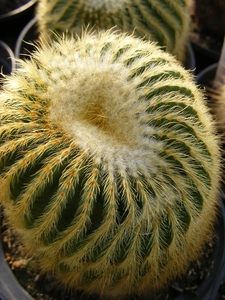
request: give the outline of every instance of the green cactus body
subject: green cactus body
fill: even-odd
[[[176,276],[183,273],[191,261],[198,258],[204,243],[212,230],[218,204],[218,192],[220,169],[219,147],[211,117],[205,105],[202,94],[195,85],[190,73],[184,70],[173,56],[159,49],[155,44],[124,34],[114,34],[109,31],[95,34],[83,33],[82,37],[57,39],[50,46],[40,45],[30,61],[20,61],[21,66],[11,76],[6,78],[0,96],[0,136],[1,198],[9,224],[13,225],[22,237],[27,248],[39,258],[44,271],[50,271],[62,282],[72,288],[81,289],[88,293],[98,293],[105,296],[121,296],[133,293],[144,293],[163,287]]]
[[[55,32],[59,33],[70,31],[79,33],[83,26],[89,26],[89,28],[110,29],[114,26],[116,30],[121,30],[130,34],[134,32],[136,36],[141,37],[155,41],[165,50],[176,56],[178,60],[184,62],[186,58],[186,49],[189,32],[190,22],[190,8],[192,5],[192,0],[138,0],[119,0],[115,1],[109,0],[104,1],[70,0],[40,0],[36,12],[39,30],[45,38]]]

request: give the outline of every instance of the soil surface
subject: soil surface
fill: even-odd
[[[223,36],[222,38],[214,35],[200,28],[195,16],[193,12],[192,14],[192,18],[190,34],[190,40],[204,53],[204,52],[209,54],[207,55],[214,57],[215,59],[219,59],[220,54],[223,43]]]
[[[31,0],[0,0],[0,15],[4,14],[16,9],[30,1]]]
[[[12,229],[8,229],[3,223],[2,232],[2,240],[5,253],[5,257],[12,271],[20,283],[29,293],[35,300],[92,300],[107,300],[105,297],[101,298],[95,295],[91,296],[86,296],[79,292],[70,292],[62,287],[59,287],[53,277],[41,275],[38,263],[34,257],[29,257],[26,252],[18,236],[14,233]],[[190,266],[189,270],[185,275],[183,279],[176,279],[167,290],[151,299],[152,300],[171,300],[181,292],[190,293],[195,292],[208,273],[210,269],[213,252],[214,240],[210,238],[203,252],[201,259]],[[225,279],[219,290],[216,300],[221,300],[225,299]],[[141,298],[134,296],[125,300],[149,300],[149,296],[145,298],[141,297]]]

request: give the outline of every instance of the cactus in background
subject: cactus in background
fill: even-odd
[[[140,1],[128,0],[112,1],[110,0],[106,1],[68,0],[64,1],[60,0],[40,0],[36,12],[39,30],[45,38],[50,34],[52,37],[52,32],[62,33],[66,31],[79,32],[83,26],[89,26],[89,28],[110,29],[113,27],[118,30],[132,34],[134,32],[136,36],[141,37],[155,41],[165,50],[176,56],[178,60],[184,63],[186,59],[186,50],[190,24],[190,10],[193,0],[164,0],[160,1],[156,0]]]
[[[221,136],[223,145],[225,145],[225,81],[224,83],[214,80],[214,84],[212,88],[208,88],[207,90],[207,94],[209,99],[209,105],[211,109],[214,119],[215,119],[218,131]]]
[[[173,56],[161,50],[153,43],[141,40],[133,36],[106,31],[93,34],[84,32],[81,37],[71,38],[67,36],[52,41],[51,45],[40,44],[30,61],[20,61],[21,67],[6,78],[0,96],[0,136],[1,200],[8,221],[21,235],[28,250],[37,255],[44,271],[53,273],[61,282],[70,287],[106,296],[122,296],[134,293],[139,294],[151,292],[163,287],[176,276],[184,272],[191,261],[197,259],[208,236],[212,231],[218,205],[218,196],[220,173],[220,152],[212,121],[201,92],[197,88],[190,73],[183,69]]]

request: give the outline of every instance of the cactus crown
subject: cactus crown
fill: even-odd
[[[189,10],[192,5],[193,0],[170,0],[172,1],[164,0],[159,1],[151,0],[140,0],[136,1],[132,0],[120,0],[114,1],[110,0],[100,1],[74,0],[40,0],[38,5],[36,14],[40,31],[45,38],[51,31],[60,33],[68,31],[76,32],[80,32],[82,27],[89,25],[89,28],[109,29],[115,26],[117,30],[121,30],[130,34],[134,32],[136,36],[141,37],[155,41],[165,50],[176,56],[180,61],[184,62],[186,58],[186,50],[190,21],[190,14]]]
[[[119,295],[142,292],[161,287],[175,276],[183,272],[191,260],[196,259],[203,244],[211,230],[216,213],[220,164],[218,143],[210,116],[206,108],[202,94],[196,87],[190,74],[181,67],[171,55],[160,50],[155,44],[143,41],[129,35],[104,32],[96,34],[83,33],[82,37],[70,38],[66,36],[53,42],[50,46],[39,46],[30,61],[20,61],[21,67],[5,80],[1,94],[0,119],[0,137],[1,199],[8,219],[22,236],[28,249],[40,258],[44,270],[53,272],[59,280],[72,287],[106,295]]]

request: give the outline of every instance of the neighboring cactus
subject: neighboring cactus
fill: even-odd
[[[48,46],[40,45],[30,61],[20,61],[21,67],[5,79],[0,96],[0,136],[1,200],[7,220],[21,235],[28,250],[37,255],[44,271],[50,271],[63,283],[72,288],[81,289],[88,293],[99,293],[105,297],[147,293],[163,287],[176,276],[185,272],[190,262],[198,258],[204,243],[212,232],[219,201],[218,196],[220,173],[220,152],[212,121],[201,92],[196,86],[190,73],[184,70],[173,56],[159,49],[155,44],[124,34],[114,34],[108,31],[94,34],[83,33],[82,37],[70,38],[65,36]]]
[[[66,31],[79,32],[83,26],[89,26],[89,28],[110,29],[113,27],[118,30],[129,33],[133,33],[137,36],[152,40],[156,42],[165,50],[176,56],[178,60],[184,63],[186,59],[187,44],[188,40],[190,23],[190,10],[193,0],[164,0],[160,1],[156,0],[140,0],[136,1],[132,0],[121,0],[114,1],[108,0],[104,1],[82,0],[40,0],[36,12],[39,30],[45,38],[53,32],[61,33]]]
[[[218,131],[220,133],[222,140],[223,145],[225,145],[225,83],[218,82],[214,81],[214,85],[213,88],[208,88],[207,93],[209,98],[210,106],[211,110],[217,125]]]

